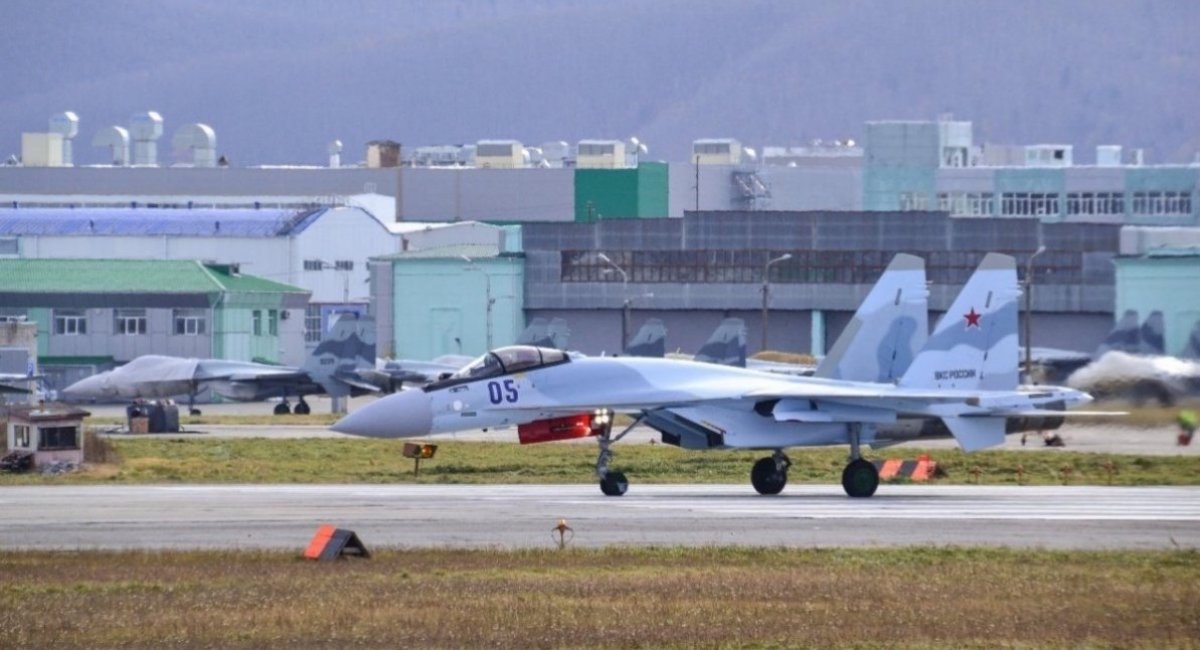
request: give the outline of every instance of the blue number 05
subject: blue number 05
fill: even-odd
[[[493,381],[488,383],[489,400],[493,404],[500,404],[503,400],[513,404],[518,401],[518,390],[515,381],[511,379],[507,379],[502,382]]]

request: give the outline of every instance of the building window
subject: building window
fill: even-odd
[[[992,216],[994,208],[993,193],[983,193],[973,192],[959,193],[938,193],[938,209],[949,212],[953,216]]]
[[[268,311],[268,334],[271,336],[278,336],[279,330],[279,311],[273,309]]]
[[[114,309],[114,333],[120,335],[143,335],[147,333],[147,321],[146,310],[142,309]]]
[[[30,446],[30,428],[26,425],[14,425],[14,447],[27,448]]]
[[[26,311],[21,308],[6,308],[0,307],[0,323],[11,322],[23,322],[27,320]]]
[[[1002,193],[1001,198],[1001,215],[1006,216],[1038,216],[1057,215],[1060,211],[1060,201],[1058,193]]]
[[[929,196],[923,193],[915,192],[903,192],[899,194],[900,211],[923,211],[929,209]]]
[[[319,260],[304,260],[303,267],[305,271],[317,271],[321,270],[324,266],[324,261],[317,259]]]
[[[205,310],[197,309],[176,309],[173,314],[174,328],[175,335],[202,335],[206,333],[207,327],[207,315]]]
[[[40,429],[40,438],[38,448],[40,450],[57,450],[78,449],[78,444],[77,427],[44,427]]]
[[[1191,191],[1148,191],[1146,192],[1134,192],[1132,199],[1132,213],[1142,215],[1153,215],[1182,216],[1191,214]]]
[[[321,310],[320,305],[313,304],[309,304],[306,309],[305,316],[305,341],[309,343],[319,343],[322,335],[321,328]]]
[[[82,335],[87,333],[87,318],[85,310],[79,310],[57,309],[53,311],[54,329],[55,335]]]
[[[252,332],[254,336],[262,336],[262,314],[261,310],[253,310],[252,315]]]
[[[17,238],[0,237],[0,255],[9,256],[15,256],[19,254],[19,247]]]

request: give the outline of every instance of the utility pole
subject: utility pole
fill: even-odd
[[[791,259],[792,255],[789,252],[778,257],[771,259],[765,264],[762,279],[762,312],[761,316],[762,324],[762,350],[766,350],[768,343],[768,325],[769,311],[768,307],[769,297],[769,269],[774,264]]]
[[[1032,322],[1032,295],[1034,259],[1047,249],[1042,244],[1028,259],[1026,263],[1024,280],[1025,306],[1024,336],[1025,342],[1025,375],[1027,381],[1032,381],[1032,365],[1031,344]]]
[[[610,259],[604,252],[598,253],[598,259],[610,266],[619,273],[622,279],[622,295],[623,299],[621,331],[621,351],[623,352],[628,343],[627,335],[629,327],[631,298],[628,293],[628,276],[625,270]]]
[[[695,211],[699,212],[700,202],[700,156],[696,154],[694,161],[695,187],[694,185],[695,199]]]

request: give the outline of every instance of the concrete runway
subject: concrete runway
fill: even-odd
[[[410,485],[126,486],[19,486],[0,489],[0,548],[92,548],[115,549],[199,548],[273,548],[302,550],[320,522],[355,530],[369,547],[551,547],[551,528],[563,517],[574,530],[573,545],[590,546],[645,544],[667,545],[844,546],[970,545],[1088,549],[1141,549],[1200,548],[1200,487],[1097,487],[883,486],[874,498],[859,500],[846,497],[839,486],[793,485],[778,497],[757,497],[748,485],[635,485],[624,498],[603,497],[595,485],[415,486]]]

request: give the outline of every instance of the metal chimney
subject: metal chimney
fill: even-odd
[[[49,123],[49,132],[62,135],[62,165],[67,166],[73,166],[73,151],[72,140],[77,136],[79,128],[79,119],[77,115],[69,110],[51,116]]]
[[[200,123],[192,123],[180,127],[174,134],[172,140],[173,149],[178,152],[189,152],[193,167],[216,167],[216,137],[215,132],[210,126]]]
[[[343,143],[339,140],[334,140],[328,144],[329,164],[329,168],[340,168],[340,155],[343,149]]]
[[[110,158],[114,166],[124,166],[128,164],[130,145],[130,136],[127,130],[118,126],[109,126],[97,132],[92,141],[92,145],[98,147],[110,147]]]
[[[163,133],[163,119],[156,111],[147,111],[140,113],[135,113],[130,119],[130,133],[133,139],[133,165],[157,166],[157,142]]]

